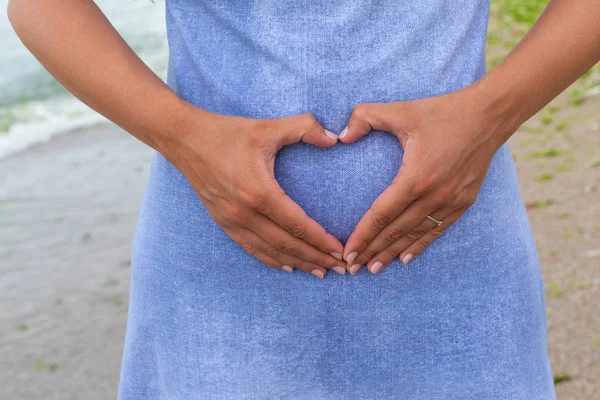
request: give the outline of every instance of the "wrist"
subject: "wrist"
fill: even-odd
[[[525,103],[525,95],[521,91],[522,87],[518,85],[513,84],[514,80],[509,77],[504,77],[492,72],[486,75],[465,89],[469,92],[478,108],[486,123],[489,134],[488,140],[498,149],[512,136],[521,125],[531,117],[528,112],[528,108]]]
[[[210,112],[202,109],[184,100],[177,96],[165,111],[165,119],[160,123],[161,128],[157,131],[153,137],[153,147],[160,153],[169,158],[168,155],[175,154],[183,143],[185,143],[191,134],[204,131],[201,125],[206,125]]]

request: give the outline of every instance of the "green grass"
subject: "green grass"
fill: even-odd
[[[558,166],[556,168],[557,171],[560,172],[568,171],[572,169],[572,166],[569,164],[565,163]]]
[[[501,16],[511,19],[516,22],[522,23],[528,26],[532,26],[549,2],[548,0],[491,0],[491,3],[497,5]]]
[[[564,131],[567,127],[568,129],[569,124],[566,120],[562,120],[558,122],[555,128],[558,132]]]
[[[542,151],[537,151],[529,154],[527,158],[539,158],[552,157],[556,157],[561,155],[564,154],[564,150],[560,148],[550,148],[550,149]]]
[[[554,201],[550,199],[545,199],[547,200],[536,200],[531,202],[527,204],[527,208],[539,209],[543,209],[548,207],[555,203],[554,202]]]
[[[552,282],[548,285],[547,290],[548,290],[551,297],[556,298],[561,297],[563,293],[563,291],[560,287],[560,285],[556,282]]]
[[[584,91],[582,88],[576,87],[569,92],[570,101],[569,103],[574,106],[579,106],[583,103]]]
[[[554,175],[553,174],[548,172],[544,172],[536,176],[535,179],[539,181],[548,181],[554,179]]]
[[[543,125],[549,125],[554,122],[554,119],[552,115],[550,114],[546,114],[542,116],[541,121]]]
[[[572,282],[569,286],[570,289],[586,289],[591,287],[594,285],[593,282],[587,281],[583,281],[581,282]]]
[[[572,380],[572,376],[570,374],[566,373],[561,373],[563,374],[558,374],[554,375],[554,384],[556,385],[567,381],[571,381]]]

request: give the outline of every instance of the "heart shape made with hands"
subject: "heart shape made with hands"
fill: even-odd
[[[305,142],[282,148],[276,159],[276,178],[282,187],[307,213],[344,244],[343,258],[350,273],[355,275],[365,263],[369,272],[378,273],[397,257],[405,265],[420,254],[474,203],[480,190],[493,157],[503,142],[489,138],[494,131],[484,117],[476,112],[478,107],[467,102],[464,90],[445,95],[406,102],[384,103],[364,103],[356,106],[346,128],[337,136],[340,142],[328,148],[315,147]]]

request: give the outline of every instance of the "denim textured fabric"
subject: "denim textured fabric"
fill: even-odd
[[[273,269],[249,255],[215,224],[183,175],[157,152],[154,158],[133,244],[130,306],[119,393],[119,399],[264,399],[549,400],[555,397],[547,350],[547,330],[543,288],[535,243],[518,185],[516,168],[506,143],[495,155],[476,203],[407,267],[396,259],[380,275],[372,275],[363,267],[355,276],[328,272],[323,280],[301,270],[290,273]],[[169,53],[168,84],[185,100],[216,113],[260,118],[312,113],[327,129],[340,133],[357,103],[402,101],[444,94],[465,87],[485,74],[485,44],[489,10],[488,0],[166,0]],[[283,189],[329,232],[345,243],[357,222],[398,171],[404,152],[397,139],[387,132],[373,132],[356,143],[324,149],[301,143],[284,147],[275,158],[275,174]]]

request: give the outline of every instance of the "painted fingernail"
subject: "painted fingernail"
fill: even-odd
[[[281,268],[286,271],[289,272],[293,272],[293,268],[287,265],[283,265]]]
[[[350,269],[350,273],[353,275],[356,274],[361,267],[361,264],[357,264],[353,265]]]
[[[412,255],[414,254],[409,253],[407,254],[406,254],[402,260],[403,263],[406,264],[412,260],[414,256]]]
[[[380,262],[378,261],[374,263],[371,268],[371,272],[374,274],[376,274],[380,271],[383,266],[384,265]]]
[[[345,127],[342,131],[339,136],[340,139],[345,137],[348,132],[348,127]]]
[[[342,260],[342,254],[335,252],[331,252],[328,254],[330,254],[334,257],[339,260]]]
[[[349,254],[346,261],[350,264],[351,263],[355,260],[358,255],[358,252],[353,252]]]
[[[344,267],[340,266],[336,266],[332,268],[334,271],[341,275],[345,275],[346,269]]]
[[[311,273],[319,278],[321,278],[321,280],[324,276],[323,272],[317,269],[313,270],[312,269]]]
[[[325,134],[332,139],[337,141],[338,140],[338,136],[335,133],[328,130],[325,130]]]

